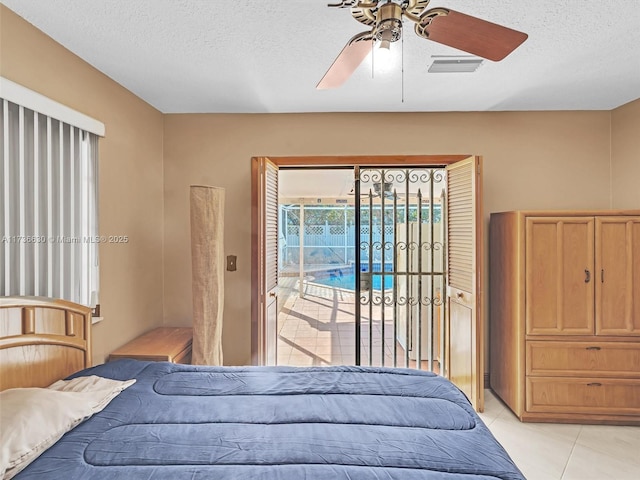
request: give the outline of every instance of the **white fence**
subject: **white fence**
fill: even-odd
[[[309,265],[348,264],[355,261],[355,225],[305,225],[303,242],[304,248],[304,263]],[[281,249],[281,265],[292,265],[299,264],[300,250],[300,227],[296,225],[287,225],[284,237],[280,239]],[[361,225],[360,242],[370,242],[374,244],[382,242],[382,230],[380,225],[372,225],[373,233],[370,240],[369,225]],[[389,242],[393,241],[393,225],[385,225],[385,241]],[[364,261],[368,261],[368,249],[361,251]],[[373,261],[381,261],[381,254],[379,259],[374,257]]]

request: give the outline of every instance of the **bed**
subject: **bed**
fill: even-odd
[[[1,388],[43,387],[66,376],[72,382],[89,378],[103,378],[130,383],[111,399],[106,407],[72,429],[17,474],[16,479],[210,479],[365,479],[520,480],[525,479],[470,405],[465,396],[447,380],[431,373],[406,369],[358,367],[202,367],[159,362],[121,360],[90,368],[90,315],[87,309],[65,302],[42,299],[0,300],[0,332]]]

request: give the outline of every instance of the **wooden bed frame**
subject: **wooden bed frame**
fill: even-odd
[[[91,366],[91,309],[71,302],[40,297],[1,297],[0,302],[0,391],[11,388],[24,387],[45,387],[77,371]]]

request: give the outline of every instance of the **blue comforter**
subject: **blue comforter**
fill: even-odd
[[[295,368],[281,367],[205,367],[121,360],[78,372],[75,376],[91,374],[121,380],[136,378],[137,382],[123,392],[102,411],[71,431],[16,477],[21,480],[34,479],[166,479],[273,480],[332,479],[356,480],[367,479],[405,480],[524,479],[522,475],[474,411],[464,395],[446,379],[427,372],[403,369],[348,367]]]

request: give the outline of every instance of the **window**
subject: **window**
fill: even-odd
[[[0,295],[32,295],[59,298],[90,306],[97,305],[99,278],[98,251],[99,242],[97,216],[98,135],[46,114],[26,106],[29,102],[14,103],[8,99],[4,87],[0,104],[0,242]]]

